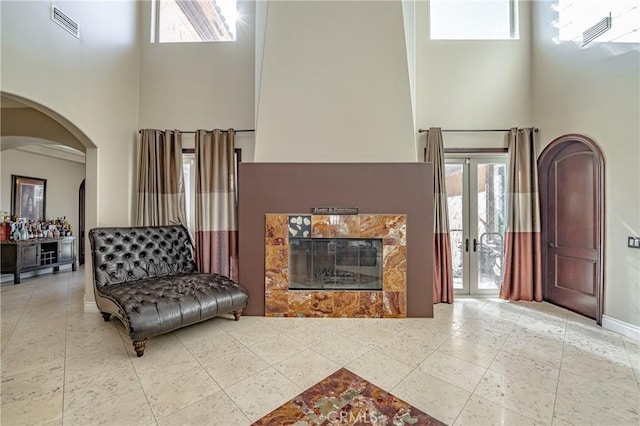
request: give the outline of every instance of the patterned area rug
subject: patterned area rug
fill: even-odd
[[[413,425],[429,425],[437,426],[445,424],[392,395],[346,369],[342,368],[257,421],[253,425],[275,426],[280,425],[310,426],[315,425],[367,425],[390,426]]]

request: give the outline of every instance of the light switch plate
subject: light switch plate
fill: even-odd
[[[636,248],[640,249],[640,237],[635,237],[629,236],[628,239],[628,247],[632,248]]]

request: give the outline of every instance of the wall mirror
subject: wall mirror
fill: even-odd
[[[45,221],[46,194],[46,179],[12,175],[12,216],[34,220]]]

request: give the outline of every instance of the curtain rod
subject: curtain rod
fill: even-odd
[[[452,129],[454,130],[448,129],[443,129],[442,132],[507,132],[511,130],[512,129],[484,129],[466,130]],[[420,129],[419,128],[418,133],[427,133],[430,131],[427,129]],[[533,128],[534,133],[535,132],[539,132],[537,128]]]
[[[249,132],[255,132],[255,130],[253,129],[245,129],[235,130],[234,128],[234,132],[236,133]],[[198,131],[181,131],[181,133],[186,134],[194,134]],[[212,133],[212,131],[211,130],[207,130],[206,133]],[[141,135],[142,132],[142,129],[138,131]],[[227,130],[222,130],[222,132],[227,132]],[[172,132],[174,131],[172,130],[168,130]]]

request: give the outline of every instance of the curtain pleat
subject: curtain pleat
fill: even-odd
[[[219,129],[210,132],[198,130],[195,137],[195,214],[195,260],[198,271],[218,273],[234,280],[238,279],[238,269],[236,184],[237,180],[234,155],[234,139],[235,133],[232,128],[225,132]]]
[[[499,296],[503,299],[533,301],[542,301],[542,270],[540,212],[536,155],[533,130],[529,128],[518,129],[513,127],[510,131],[508,148],[509,156],[509,195],[508,226],[505,237],[505,265],[504,276]]]
[[[428,133],[425,157],[425,162],[432,162],[434,171],[434,270],[433,293],[433,303],[453,303],[454,298],[450,234],[449,229],[445,171],[444,164],[444,153],[442,132],[440,128],[430,128]]]
[[[141,136],[139,153],[137,222],[138,226],[156,226],[181,224],[186,226],[186,215],[182,157],[182,140],[180,131],[144,129]]]

